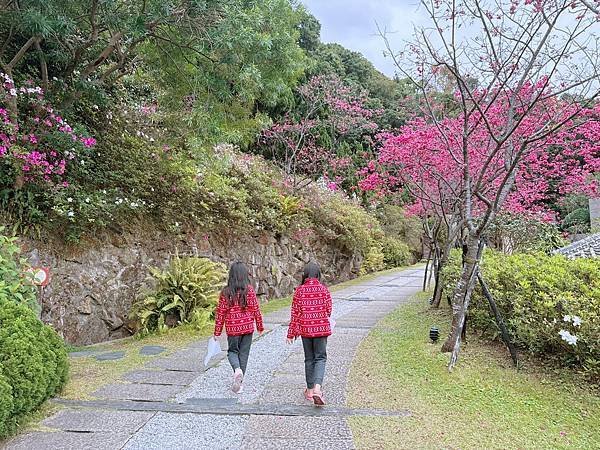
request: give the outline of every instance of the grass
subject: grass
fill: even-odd
[[[260,305],[260,308],[263,315],[278,311],[291,305],[292,299],[293,297],[289,296],[284,298],[278,299],[274,299]]]
[[[159,345],[164,347],[168,350],[159,357],[166,356],[200,338],[210,336],[212,332],[212,324],[200,330],[195,329],[190,326],[183,326],[169,330],[163,334],[151,335],[141,339],[133,337],[84,348],[79,348],[75,350],[97,350],[105,352],[124,351],[125,355],[123,359],[112,361],[97,361],[93,356],[89,357],[70,358],[70,379],[61,396],[68,399],[88,399],[91,393],[106,384],[117,382],[123,374],[138,367],[154,357],[140,355],[138,350],[147,345]]]
[[[600,396],[568,374],[561,376],[544,370],[538,365],[528,364],[517,373],[503,348],[485,343],[472,336],[464,347],[458,365],[453,374],[447,371],[448,356],[439,352],[439,346],[428,343],[429,326],[438,325],[442,336],[446,335],[450,321],[447,311],[433,311],[427,307],[427,293],[419,295],[382,321],[363,342],[351,369],[348,402],[350,406],[398,410],[407,409],[413,413],[410,418],[357,417],[349,419],[358,449],[491,449],[600,449]]]

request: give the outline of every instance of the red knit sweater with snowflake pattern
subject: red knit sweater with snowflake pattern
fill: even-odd
[[[332,299],[329,290],[316,279],[310,277],[301,285],[296,288],[293,299],[291,311],[291,319],[288,331],[288,338],[291,339],[298,337],[322,337],[331,335],[331,328],[329,319],[332,311]]]
[[[247,293],[247,304],[246,308],[242,308],[236,301],[233,306],[229,306],[228,301],[225,295],[221,293],[216,311],[215,327],[214,336],[221,336],[224,324],[227,336],[236,336],[253,333],[255,328],[254,325],[256,322],[256,329],[260,332],[264,331],[262,317],[258,301],[254,290],[252,286],[248,286]]]

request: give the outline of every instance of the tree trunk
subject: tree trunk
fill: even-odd
[[[453,352],[453,359],[455,364],[460,347],[461,332],[464,325],[467,310],[471,294],[475,284],[482,247],[479,236],[475,234],[470,234],[467,243],[467,252],[465,256],[465,263],[462,269],[461,276],[454,291],[452,303],[453,314],[450,334],[442,347],[442,352]],[[452,359],[451,364],[453,365]]]
[[[448,239],[445,246],[441,251],[441,257],[439,258],[437,270],[435,278],[435,282],[433,298],[432,305],[433,308],[439,308],[441,302],[443,287],[442,289],[441,276],[441,272],[447,263],[449,259],[450,252],[452,248],[453,243],[453,239]]]
[[[518,357],[516,349],[510,338],[510,334],[506,326],[502,316],[488,287],[480,273],[479,273],[477,277],[482,289],[484,295],[488,301],[490,309],[493,314],[497,324],[500,329],[502,338],[510,353],[515,367],[518,367]]]

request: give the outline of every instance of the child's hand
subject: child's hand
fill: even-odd
[[[287,344],[290,345],[294,343],[295,339],[289,338],[287,338]]]
[[[264,334],[265,330],[260,330],[262,331],[258,331],[258,334],[260,338],[263,334]]]

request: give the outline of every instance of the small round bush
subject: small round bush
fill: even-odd
[[[68,372],[67,353],[62,341],[54,331],[37,319],[34,312],[26,306],[10,301],[0,301],[0,437],[11,432],[13,427],[21,418],[34,410],[50,397],[56,394],[65,384]],[[8,392],[1,380],[9,384],[10,401],[3,400],[3,393]]]
[[[396,268],[408,264],[411,259],[411,253],[407,244],[396,238],[385,236],[382,241],[382,250],[384,257],[385,268]]]

